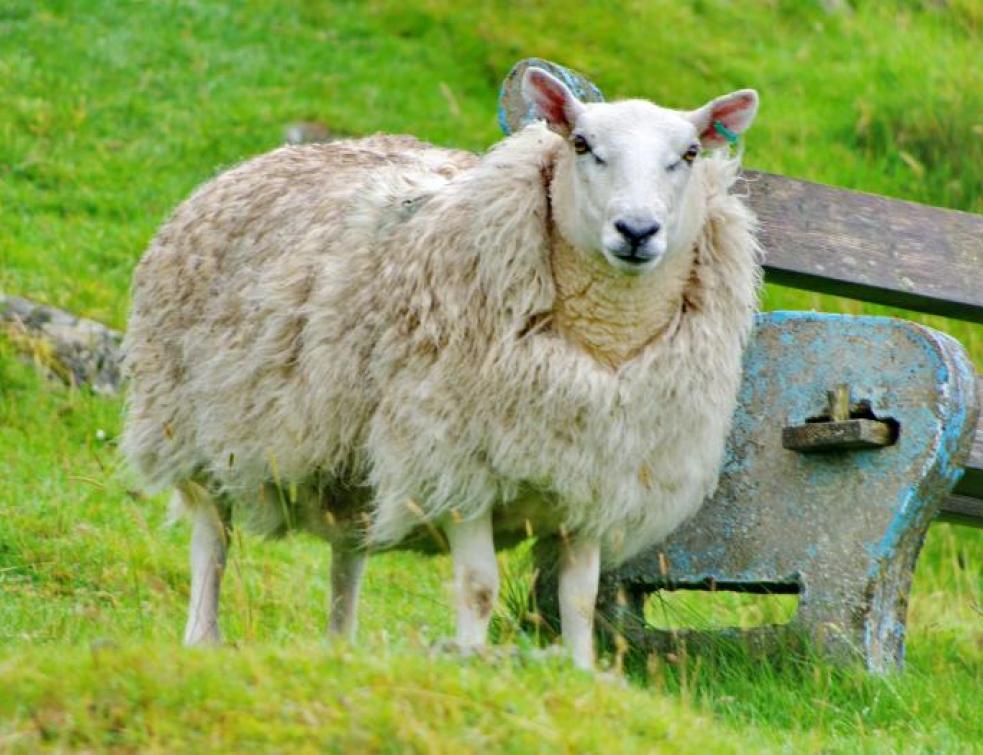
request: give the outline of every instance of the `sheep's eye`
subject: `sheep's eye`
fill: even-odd
[[[699,154],[699,147],[695,144],[690,146],[682,156],[683,160],[688,163],[692,163]]]
[[[589,153],[591,151],[590,146],[584,137],[580,135],[574,135],[571,141],[576,154],[581,155]]]

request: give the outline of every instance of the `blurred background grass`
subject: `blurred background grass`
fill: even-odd
[[[763,108],[747,139],[746,163],[757,169],[959,209],[983,213],[983,4],[977,0],[816,1],[536,2],[140,2],[133,0],[0,1],[0,292],[33,297],[122,328],[132,269],[155,229],[177,202],[219,169],[280,144],[288,121],[321,120],[335,133],[408,132],[438,143],[481,150],[500,138],[494,111],[500,80],[517,59],[534,55],[551,58],[588,74],[610,97],[645,96],[668,106],[689,107],[741,86],[761,91]],[[983,678],[983,539],[978,531],[935,525],[919,562],[910,610],[909,669],[902,677],[874,680],[815,661],[764,663],[728,652],[640,670],[629,691],[600,688],[559,664],[425,662],[425,646],[450,630],[447,561],[391,553],[373,560],[367,579],[361,650],[327,650],[310,644],[323,628],[328,549],[301,536],[268,545],[238,533],[226,588],[225,630],[235,648],[208,655],[180,653],[176,648],[187,594],[186,529],[164,527],[165,500],[136,494],[114,451],[120,404],[42,381],[0,340],[0,747],[180,749],[310,743],[381,750],[713,750],[887,750],[969,751],[983,742],[979,704]],[[788,618],[794,599],[681,593],[653,601],[649,618],[665,625],[753,624]],[[768,287],[765,307],[885,312],[856,302]],[[916,317],[959,337],[983,368],[981,327]],[[516,583],[529,578],[521,551],[501,559]],[[503,639],[524,644],[505,614],[498,621]]]

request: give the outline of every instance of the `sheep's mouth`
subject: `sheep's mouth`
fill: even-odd
[[[655,259],[659,255],[656,253],[641,252],[637,250],[630,250],[626,252],[618,252],[614,254],[616,258],[630,265],[640,265],[648,263]]]
[[[652,268],[658,262],[662,255],[661,251],[642,248],[632,248],[627,246],[618,250],[609,252],[609,257],[614,266],[629,274],[638,274]]]

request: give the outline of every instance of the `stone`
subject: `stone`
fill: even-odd
[[[96,394],[117,395],[121,384],[122,334],[96,321],[78,317],[62,310],[25,299],[0,294],[0,327],[12,342],[31,357],[46,373],[74,386],[88,385]]]

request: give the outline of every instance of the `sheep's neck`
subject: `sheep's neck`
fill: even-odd
[[[683,307],[684,292],[693,272],[694,259],[692,255],[681,254],[666,260],[653,273],[636,276],[627,275],[616,270],[599,255],[582,254],[561,239],[555,239],[552,251],[552,268],[556,293],[553,315],[554,326],[559,333],[577,344],[599,362],[615,370],[643,351],[645,347],[676,326]]]

